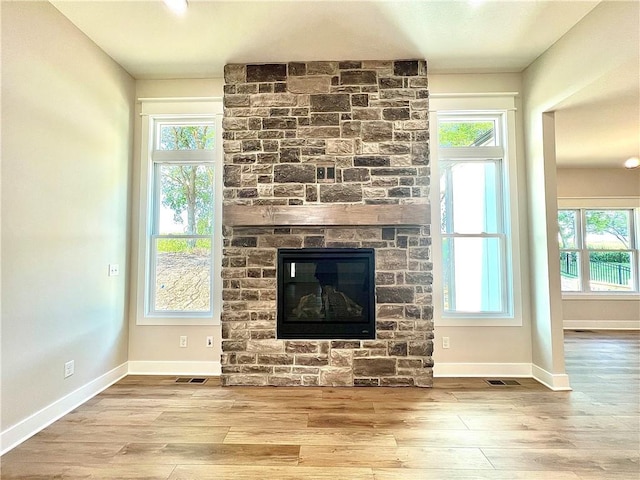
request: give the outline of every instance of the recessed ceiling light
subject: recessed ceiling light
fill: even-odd
[[[640,165],[640,158],[636,157],[632,157],[628,159],[624,162],[624,164],[625,168],[630,169],[638,168]]]
[[[187,0],[163,0],[164,2],[171,11],[177,14],[183,14],[186,12],[188,5]]]

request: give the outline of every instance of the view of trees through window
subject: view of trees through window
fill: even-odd
[[[493,121],[459,121],[443,121],[439,123],[439,130],[438,134],[440,147],[464,147],[484,145],[489,145],[488,141],[493,140],[495,126]]]
[[[631,210],[558,210],[559,239],[561,254],[560,260],[563,291],[636,291],[633,269],[636,253],[633,237]]]
[[[177,125],[159,124],[156,152],[176,152],[166,160],[159,155],[154,155],[154,215],[152,241],[153,258],[151,267],[155,278],[151,285],[152,290],[152,310],[159,312],[206,312],[211,311],[212,243],[214,212],[214,168],[212,163],[190,156],[191,152],[212,150],[214,146],[214,128],[210,125]]]

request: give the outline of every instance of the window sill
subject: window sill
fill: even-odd
[[[592,292],[584,293],[579,293],[562,293],[562,300],[598,301],[607,300],[621,300],[625,301],[634,300],[640,300],[640,293],[636,292],[630,292],[612,293],[608,292],[600,294]]]
[[[158,326],[189,326],[206,325],[204,326],[220,325],[220,319],[213,317],[142,317],[137,319],[136,323],[137,325]]]
[[[455,317],[440,318],[434,321],[434,326],[444,326],[449,327],[453,326],[458,327],[518,327],[522,326],[522,318],[504,317],[503,318],[497,317],[483,317],[459,316]]]

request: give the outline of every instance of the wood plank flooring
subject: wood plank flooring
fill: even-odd
[[[205,479],[226,480],[454,480],[458,479],[539,480],[632,480],[640,478],[640,332],[566,332],[565,348],[572,392],[552,392],[530,379],[521,379],[521,386],[492,387],[481,379],[436,379],[434,389],[400,388],[319,388],[221,387],[211,378],[204,385],[175,383],[175,377],[127,377],[0,458],[1,479],[157,479],[170,480]]]

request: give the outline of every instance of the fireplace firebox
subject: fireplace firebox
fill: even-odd
[[[284,339],[375,339],[375,265],[374,250],[369,248],[304,248],[302,249],[279,249],[277,269],[277,338]]]

